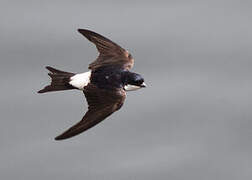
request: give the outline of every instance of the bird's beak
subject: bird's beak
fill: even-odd
[[[146,84],[144,82],[139,86],[142,87],[146,87]]]

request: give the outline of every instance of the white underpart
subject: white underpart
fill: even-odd
[[[88,72],[77,74],[71,77],[70,80],[69,84],[81,90],[83,90],[85,86],[89,84],[91,75],[91,71],[88,71]]]
[[[124,88],[126,91],[132,91],[142,88],[139,86],[133,85],[127,84],[129,85],[125,85]]]

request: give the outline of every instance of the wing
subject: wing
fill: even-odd
[[[103,120],[114,112],[120,109],[124,102],[126,95],[124,90],[120,89],[115,90],[111,91],[111,90],[100,89],[95,86],[96,85],[89,84],[89,85],[85,87],[84,91],[83,91],[87,100],[88,104],[89,105],[88,110],[80,122],[79,122],[70,128],[62,134],[56,137],[55,140],[61,140],[69,138],[79,134],[85,131],[94,126]]]
[[[116,66],[115,65],[128,70],[133,67],[134,61],[134,60],[129,52],[122,48],[118,45],[110,40],[97,33],[84,29],[78,29],[78,31],[90,41],[94,43],[96,45],[97,49],[100,53],[98,57],[94,62],[89,65],[89,69],[93,70],[98,68],[102,66],[112,65]]]

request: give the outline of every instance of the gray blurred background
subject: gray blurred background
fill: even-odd
[[[252,146],[251,142],[252,134],[252,87],[251,83],[252,67],[252,23],[251,1],[245,0],[236,1],[212,0],[199,1],[195,0],[139,1],[106,1],[26,0],[20,1],[0,0],[0,81],[1,85],[0,104],[1,119],[0,124],[0,179],[7,180],[82,179],[95,180],[99,179],[110,180],[217,180],[248,180],[252,178]],[[54,137],[81,119],[87,108],[83,94],[78,91],[59,92],[39,95],[35,92],[50,82],[44,67],[48,65],[67,71],[76,72],[87,71],[88,64],[96,58],[97,52],[94,45],[76,32],[77,28],[88,28],[108,37],[130,51],[135,59],[134,71],[142,74],[145,78],[148,88],[129,93],[123,108],[94,128],[74,138],[60,142],[54,141]]]

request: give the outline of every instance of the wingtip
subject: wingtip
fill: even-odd
[[[57,141],[62,140],[62,139],[57,136],[58,137],[56,137],[53,139]]]
[[[91,35],[94,34],[95,34],[95,33],[89,30],[85,29],[78,29],[78,32],[81,34],[90,41],[91,41]]]
[[[50,66],[46,66],[45,68],[49,71],[51,72],[56,70],[56,69]]]
[[[66,137],[62,134],[58,136],[53,139],[57,141],[68,139],[70,137]]]
[[[82,34],[86,32],[90,32],[90,30],[84,29],[79,29],[81,28],[77,29],[78,32]]]
[[[46,87],[36,92],[40,94],[43,93],[47,92],[48,85],[47,87],[46,85]]]
[[[49,66],[46,66],[45,68],[49,70],[49,69],[53,67]]]
[[[55,137],[54,140],[59,141],[59,140],[63,140],[69,138],[69,136],[66,136],[66,133],[65,132]],[[71,136],[70,136],[71,137]]]
[[[89,40],[91,41],[91,37],[94,36],[98,36],[103,37],[101,35],[93,31],[86,29],[78,29],[78,32],[84,36]]]
[[[45,88],[43,89],[42,89],[36,92],[39,94],[41,94],[49,91]]]

